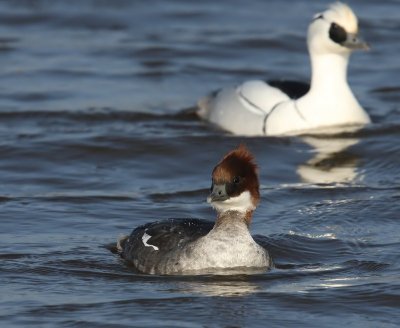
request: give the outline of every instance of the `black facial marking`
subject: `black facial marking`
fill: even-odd
[[[243,184],[244,180],[244,178],[239,176],[235,176],[232,180],[231,182],[226,183],[226,193],[232,197],[240,195],[241,192],[243,192],[244,188]]]
[[[335,23],[332,23],[330,27],[329,32],[330,39],[336,43],[341,44],[346,41],[347,37],[347,33],[346,33],[345,29]]]

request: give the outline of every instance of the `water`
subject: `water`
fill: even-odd
[[[357,96],[371,115],[374,123],[364,130],[330,137],[286,138],[244,138],[231,136],[181,111],[191,106],[202,96],[219,87],[254,78],[287,78],[308,80],[309,68],[304,35],[311,16],[329,3],[325,1],[160,1],[90,1],[2,0],[0,4],[0,322],[2,327],[263,327],[267,326],[326,327],[396,327],[400,319],[399,247],[400,179],[400,75],[399,0],[355,0],[350,3],[360,17],[362,35],[371,43],[372,51],[354,54],[350,65],[350,81]],[[261,203],[255,214],[252,231],[266,236],[277,267],[269,273],[246,276],[161,277],[136,274],[106,246],[141,223],[170,217],[195,217],[213,219],[215,214],[205,202],[212,169],[222,155],[243,141],[254,152],[260,167]]]

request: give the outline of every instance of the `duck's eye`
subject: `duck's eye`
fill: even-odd
[[[324,18],[322,14],[318,14],[314,16],[313,21],[320,19],[324,19]]]
[[[235,176],[233,179],[233,183],[236,184],[238,184],[240,181],[240,177],[239,176]]]

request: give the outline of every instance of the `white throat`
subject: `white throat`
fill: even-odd
[[[248,191],[244,191],[246,192],[242,192],[239,196],[233,197],[230,198],[224,201],[217,201],[211,202],[209,198],[207,201],[220,213],[223,213],[227,211],[236,211],[241,213],[245,213],[251,210],[255,209],[250,192]]]
[[[349,58],[349,54],[311,54],[311,66],[312,72],[310,93],[316,93],[320,95],[325,94],[330,94],[340,92],[341,94],[345,88],[351,93],[350,89],[347,82],[347,69]]]

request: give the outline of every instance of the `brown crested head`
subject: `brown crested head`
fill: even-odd
[[[208,200],[218,211],[235,210],[239,210],[244,212],[253,211],[256,207],[260,199],[258,175],[254,157],[244,145],[240,145],[239,147],[227,153],[214,169],[212,173],[212,181],[211,194]]]

